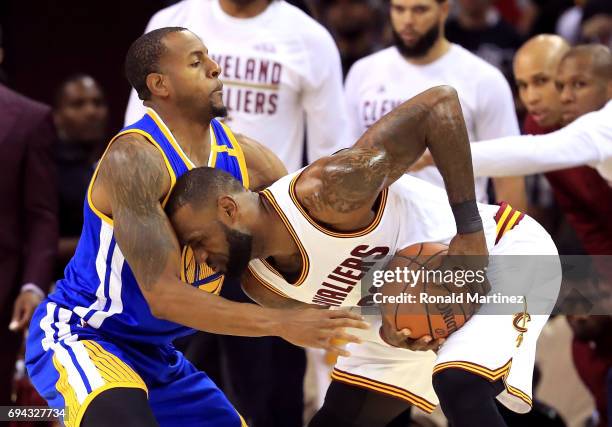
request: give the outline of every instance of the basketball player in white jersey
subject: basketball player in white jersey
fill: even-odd
[[[342,92],[342,74],[339,52],[329,32],[322,26],[298,8],[282,0],[184,0],[156,13],[149,22],[145,32],[168,26],[179,26],[188,28],[205,41],[209,47],[211,58],[220,65],[224,101],[229,112],[225,122],[236,132],[249,135],[271,149],[291,172],[302,167],[305,130],[307,162],[311,162],[352,144],[357,139],[350,139],[347,128],[347,117]],[[131,123],[142,116],[144,108],[133,90],[126,111],[126,123]]]
[[[519,131],[511,89],[500,71],[462,47],[447,40],[444,35],[444,26],[449,10],[449,2],[445,0],[390,0],[390,18],[395,45],[363,58],[355,63],[348,73],[345,84],[345,94],[353,142],[371,125],[402,102],[431,87],[448,84],[457,90],[470,140],[475,141],[517,135]],[[493,179],[497,201],[505,200],[520,210],[526,209],[526,198],[523,178],[503,177]],[[429,167],[413,174],[438,186],[443,187],[442,177],[434,167]],[[476,181],[476,194],[478,202],[487,203],[487,177],[478,177]]]
[[[252,258],[243,286],[249,295],[263,305],[278,306],[356,306],[361,302],[360,281],[366,271],[382,267],[386,255],[393,255],[416,243],[433,241],[449,244],[450,255],[521,254],[553,256],[553,272],[542,267],[542,257],[532,257],[520,268],[521,277],[504,278],[522,286],[518,292],[532,296],[531,282],[558,287],[556,248],[547,233],[535,221],[506,205],[494,206],[476,204],[465,126],[456,92],[448,87],[436,87],[414,97],[381,119],[353,147],[320,160],[301,171],[283,178],[261,193],[248,192],[229,176],[204,167],[191,171],[178,182],[167,205],[167,212],[180,240],[192,247],[199,262],[207,262],[215,271],[226,272],[230,255]],[[495,405],[495,397],[517,412],[527,412],[531,405],[531,382],[536,341],[548,315],[532,315],[528,329],[515,329],[516,320],[528,316],[523,312],[517,317],[511,314],[474,316],[445,342],[427,336],[414,339],[383,324],[378,316],[370,319],[371,326],[360,344],[349,344],[351,356],[339,358],[323,407],[311,422],[311,427],[384,426],[410,404],[430,413],[440,399],[443,411],[454,427],[481,426],[501,427],[505,425]],[[444,178],[447,192],[408,175],[397,181],[426,147],[430,149]],[[494,289],[503,278],[494,262],[488,272]],[[554,291],[544,298],[548,310],[556,298]],[[483,267],[482,257],[475,257],[469,267]],[[492,314],[490,306],[484,305],[480,312]],[[495,349],[494,353],[482,345],[483,340]],[[428,350],[439,349],[438,355]]]

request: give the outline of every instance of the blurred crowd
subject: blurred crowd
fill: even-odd
[[[598,64],[612,46],[612,0],[302,0],[288,1],[300,9],[274,10],[279,0],[187,0],[162,2],[167,8],[151,17],[147,30],[165,26],[185,26],[199,34],[222,69],[229,126],[270,146],[291,171],[352,143],[374,122],[399,103],[435,84],[450,84],[457,87],[472,142],[524,133],[544,134],[561,128],[583,115],[600,109],[611,99],[612,76],[600,72]],[[109,126],[110,114],[123,116],[124,111],[110,111],[118,94],[109,92],[93,77],[77,67],[67,71],[49,106],[20,95],[10,88],[15,76],[1,69],[3,37],[0,32],[0,192],[2,198],[0,230],[0,338],[5,348],[0,354],[0,404],[44,404],[28,384],[22,361],[22,338],[33,309],[58,278],[77,247],[83,219],[83,202],[96,164],[112,135],[120,130]],[[301,350],[277,339],[248,339],[201,334],[176,344],[218,383],[253,427],[300,427],[321,404],[333,360],[321,352]],[[528,415],[504,414],[509,426],[612,426],[612,316],[556,316],[542,335],[536,382],[534,410]],[[612,233],[601,232],[609,221],[610,185],[588,166],[577,168],[526,177],[483,179],[477,182],[480,200],[495,203],[505,199],[536,218],[552,234],[561,254],[612,255]],[[305,33],[303,44],[277,62],[260,59],[274,56],[275,27],[261,27],[257,20],[266,13],[278,13],[278,22],[295,26],[295,31]],[[394,421],[390,426],[445,426],[443,416],[425,417],[413,411]],[[232,58],[232,47],[255,32],[264,32],[269,38],[246,52]],[[125,111],[126,125],[140,117],[144,109],[133,95]],[[416,175],[441,184],[438,172],[423,169]],[[211,21],[218,18],[233,31],[216,31]],[[227,290],[227,297],[245,302],[248,298],[236,290]],[[120,50],[100,61],[123,61],[124,52]],[[280,81],[280,72],[290,76],[290,85]],[[443,49],[447,56],[436,54],[436,49]],[[254,370],[251,360],[260,361]]]

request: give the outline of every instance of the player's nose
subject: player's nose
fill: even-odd
[[[209,70],[209,77],[212,78],[218,78],[221,72],[221,68],[217,62],[211,59],[210,62],[211,62]]]

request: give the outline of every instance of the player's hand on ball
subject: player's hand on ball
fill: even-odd
[[[321,348],[336,353],[341,356],[347,357],[351,354],[340,346],[348,342],[357,343],[362,342],[359,338],[346,332],[344,328],[368,329],[369,325],[364,321],[361,315],[343,310],[330,310],[310,308],[298,310],[286,310],[286,315],[283,321],[279,336],[295,345],[306,347]]]
[[[382,338],[386,343],[395,347],[403,348],[415,351],[429,351],[427,350],[437,351],[444,342],[445,338],[432,339],[428,334],[417,339],[411,338],[411,331],[408,329],[396,330],[393,325],[383,320],[383,325],[380,332]]]
[[[453,270],[458,269],[462,270],[481,271],[486,270],[489,260],[485,236],[483,231],[473,232],[475,233],[461,234],[457,234],[451,241],[448,248],[447,256],[440,268],[442,270]],[[483,283],[479,284],[479,289],[472,290],[484,295],[488,293],[491,288],[487,279]]]

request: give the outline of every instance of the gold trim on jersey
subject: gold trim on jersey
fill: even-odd
[[[186,283],[193,284],[198,281],[203,280],[215,274],[214,270],[206,264],[201,264],[197,263],[193,250],[190,246],[184,246],[181,255],[181,280]],[[200,290],[218,295],[221,291],[225,276],[221,275],[210,282],[197,285]]]
[[[219,122],[224,130],[230,141],[233,147],[233,153],[228,148],[228,152],[236,158],[238,162],[241,173],[242,179],[243,187],[250,188],[250,182],[247,165],[246,158],[244,154],[241,146],[238,142],[230,128],[222,122]]]
[[[506,391],[510,394],[520,399],[524,402],[529,406],[532,407],[533,405],[532,399],[525,393],[519,389],[512,386],[506,383],[506,381],[504,378],[504,382],[506,389]]]
[[[454,361],[442,363],[435,366],[432,373],[435,374],[445,369],[454,368],[465,370],[474,373],[491,381],[496,381],[502,378],[505,378],[509,372],[512,362],[512,358],[505,364],[497,369],[490,369],[472,362],[462,361]]]
[[[295,283],[289,283],[295,286],[300,286],[305,280],[308,275],[309,269],[309,260],[308,255],[301,242],[296,232],[283,211],[278,204],[275,198],[268,188],[261,192],[275,209],[287,229],[296,243],[300,252],[302,260],[302,267],[300,275]],[[272,266],[264,260],[260,259],[265,265],[268,268],[274,273],[284,279],[283,275]]]
[[[159,115],[151,108],[147,108],[147,113],[153,120],[157,125],[167,139],[181,158],[185,164],[188,170],[195,168],[195,164],[188,157],[174,137],[169,129],[165,124]]]
[[[164,151],[154,139],[152,135],[145,131],[138,129],[129,129],[119,133],[113,137],[99,160],[89,184],[87,192],[87,199],[89,207],[94,213],[97,216],[103,221],[112,226],[114,221],[109,217],[97,209],[93,203],[92,198],[92,193],[93,185],[98,175],[100,166],[111,146],[119,137],[131,133],[137,133],[146,138],[161,154],[165,164],[171,180],[170,190],[172,189],[176,181],[176,176]],[[171,192],[169,190],[162,202],[162,208],[166,204]]]
[[[279,290],[271,284],[268,283],[265,279],[260,276],[254,268],[249,265],[248,268],[251,273],[253,276],[260,284],[276,294],[285,298],[291,299],[292,298]],[[273,271],[275,274],[277,273]]]
[[[295,190],[296,181],[302,173],[298,173],[292,179],[289,186],[289,194],[294,204],[311,225],[323,233],[333,237],[342,238],[352,238],[365,236],[376,228],[379,224],[383,216],[388,196],[388,189],[386,188],[381,191],[376,215],[370,224],[364,228],[360,230],[349,232],[340,232],[329,230],[321,225],[311,217],[298,200]]]
[[[372,390],[401,399],[410,403],[422,410],[428,413],[432,413],[436,406],[436,405],[428,401],[424,398],[399,387],[388,384],[339,370],[340,369],[334,368],[331,375],[332,379],[344,383]]]
[[[514,209],[514,208],[505,202],[502,202],[498,211],[495,216],[496,224],[496,236],[495,243],[497,244],[506,232],[512,230],[515,226],[519,224],[524,217],[524,213]]]
[[[89,358],[95,367],[105,384],[91,391],[85,398],[83,403],[79,403],[75,391],[69,383],[68,378],[67,370],[59,361],[56,354],[53,355],[52,362],[59,375],[56,387],[58,391],[64,399],[65,405],[67,409],[67,416],[64,420],[64,424],[68,427],[79,426],[88,407],[95,397],[107,390],[114,388],[138,388],[144,390],[148,395],[148,390],[146,385],[140,376],[130,367],[116,356],[103,348],[100,344],[90,340],[78,341],[83,344]]]

